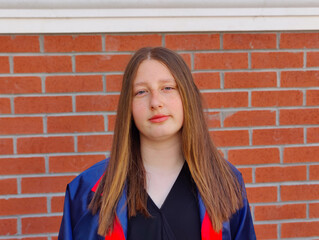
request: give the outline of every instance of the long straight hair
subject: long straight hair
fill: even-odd
[[[106,172],[102,178],[89,207],[95,215],[100,210],[98,233],[103,236],[113,231],[113,226],[116,215],[116,207],[126,185],[127,194],[128,216],[135,216],[138,211],[149,217],[147,206],[147,194],[145,190],[146,184],[145,170],[141,159],[139,132],[134,123],[132,116],[132,87],[138,68],[143,61],[150,59],[159,61],[169,69],[177,84],[183,105],[184,119],[182,130],[182,153],[187,163],[192,177],[202,198],[213,227],[217,231],[222,230],[222,223],[230,218],[242,205],[243,199],[241,187],[229,164],[224,160],[211,140],[203,110],[201,95],[193,80],[190,70],[180,55],[168,49],[161,47],[154,48],[142,48],[135,53],[129,62],[124,73],[122,87],[117,112],[112,149],[108,166]]]

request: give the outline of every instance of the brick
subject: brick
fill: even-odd
[[[41,117],[7,117],[3,118],[0,118],[0,134],[22,134],[39,133],[43,133],[43,122]]]
[[[0,235],[5,235],[10,236],[8,235],[13,235],[17,234],[17,219],[16,219],[10,218],[12,219],[0,219]]]
[[[55,35],[57,36],[51,35],[53,36],[44,36],[44,51],[47,52],[83,52],[102,51],[102,39],[100,35]]]
[[[13,154],[13,139],[7,138],[5,138],[1,139],[0,137],[0,155],[4,155]],[[0,160],[1,162],[1,158]],[[0,171],[1,173],[1,169]]]
[[[51,173],[72,172],[81,172],[85,170],[94,164],[104,159],[106,155],[75,155],[73,156],[55,156],[49,157],[49,172]]]
[[[11,179],[0,179],[0,195],[15,194],[17,194],[17,179],[9,178]],[[1,223],[0,225],[1,227]]]
[[[89,115],[87,116],[81,115],[79,116],[58,116],[48,117],[47,120],[47,129],[48,133],[58,133],[91,132],[100,132],[105,130],[104,127],[104,117],[100,115]]]
[[[294,144],[303,143],[303,129],[301,128],[292,128],[288,129],[254,129],[253,132],[253,145],[268,145],[287,144]]]
[[[103,152],[108,151],[110,150],[112,145],[113,135],[87,135],[85,136],[78,136],[78,151],[81,152],[93,152],[98,151]]]
[[[307,67],[318,67],[319,65],[319,52],[308,52],[307,55]]]
[[[275,224],[255,224],[254,226],[257,238],[258,239],[264,239],[262,240],[271,239],[277,239],[277,225]]]
[[[87,76],[48,76],[45,81],[46,85],[46,92],[51,93],[55,93],[76,92],[94,92],[103,91],[103,87],[102,76],[100,75],[89,75]]]
[[[175,50],[205,50],[220,49],[220,39],[219,34],[167,34],[165,37],[165,46],[170,49]]]
[[[222,115],[218,112],[207,112],[206,115],[207,122],[208,128],[220,128],[221,126],[221,119],[220,121],[221,116],[219,115]]]
[[[13,215],[31,214],[42,213],[46,213],[47,211],[47,202],[46,197],[32,197],[30,198],[18,198],[0,199],[0,216]]]
[[[226,131],[218,131],[210,132],[211,135],[214,142],[218,147],[231,146],[242,146],[249,145],[249,138],[248,131],[246,130],[230,130]]]
[[[190,69],[192,69],[191,56],[191,55],[187,53],[183,53],[179,55],[183,58],[183,59],[189,68]]]
[[[106,78],[106,91],[109,92],[120,92],[122,87],[122,81],[123,75],[107,75]]]
[[[276,47],[276,34],[224,34],[223,37],[223,48],[226,49],[275,49]]]
[[[280,110],[279,121],[281,126],[282,125],[295,125],[314,124],[319,124],[319,108],[315,108],[311,109],[312,108],[308,108],[306,109],[286,109]]]
[[[27,137],[25,138],[18,138],[17,141],[17,150],[18,154],[24,154],[45,153],[54,153],[69,152],[73,152],[74,150],[74,141],[73,137]]]
[[[228,153],[228,159],[232,164],[237,165],[248,165],[263,164],[280,163],[279,149],[277,148],[262,148],[258,149],[239,149],[229,150]]]
[[[312,218],[319,218],[319,203],[310,203],[309,206],[309,217]]]
[[[246,53],[195,53],[194,56],[194,68],[197,69],[247,69],[248,67],[248,54]]]
[[[51,233],[57,233],[59,230],[60,225],[62,217],[60,216],[51,216],[49,217],[38,217],[22,218],[21,220],[22,228],[21,226],[22,232],[22,234],[30,234]]]
[[[63,212],[64,201],[64,197],[60,196],[55,196],[51,198],[51,212]]]
[[[319,221],[315,221],[311,222],[296,222],[286,223],[282,223],[281,228],[281,237],[284,238],[289,238],[308,237],[312,237],[319,236]]]
[[[225,72],[224,75],[224,88],[259,88],[276,87],[277,85],[277,74],[274,72]]]
[[[28,237],[26,238],[15,238],[3,239],[6,240],[48,240],[48,238],[46,237]],[[52,240],[55,239],[55,237],[51,237]],[[56,238],[57,239],[57,236]]]
[[[41,93],[42,91],[41,82],[41,78],[39,77],[0,77],[0,94],[10,94],[31,93]]]
[[[281,72],[281,87],[314,87],[319,86],[319,71],[285,71]]]
[[[119,98],[119,95],[88,95],[84,96],[77,96],[76,99],[76,111],[79,112],[85,112],[110,111],[116,111],[117,109],[118,102]]]
[[[100,72],[119,71],[124,71],[125,68],[131,56],[129,55],[107,55],[103,54],[105,55],[80,55],[75,57],[76,63],[76,72]]]
[[[281,200],[284,201],[300,201],[317,200],[319,197],[319,185],[317,184],[312,184],[310,185],[299,185],[285,186],[281,186]]]
[[[250,203],[260,203],[273,202],[277,202],[277,187],[276,187],[271,186],[271,187],[246,187],[248,199]]]
[[[0,114],[10,114],[11,112],[11,106],[10,99],[8,98],[0,98]]]
[[[280,40],[280,48],[296,49],[313,48],[319,48],[319,33],[281,33]]]
[[[256,168],[255,173],[255,175],[256,183],[275,182],[279,182],[298,181],[303,181],[307,180],[307,167],[305,166],[291,166],[285,167],[281,166],[279,167],[264,167]]]
[[[14,73],[45,73],[66,72],[72,72],[72,65],[71,56],[15,56],[14,58],[13,56],[14,66]]]
[[[317,146],[308,146],[304,147],[296,147],[284,148],[283,159],[284,163],[296,163],[315,162],[319,162],[319,147]]]
[[[319,104],[319,90],[307,90],[306,93],[306,105],[309,106],[318,106]]]
[[[29,237],[25,238],[13,239],[10,238],[10,240],[47,240],[47,237]],[[53,239],[52,237],[51,239]]]
[[[284,106],[301,106],[303,103],[303,95],[302,91],[292,90],[289,90],[285,91],[253,91],[251,94],[251,103],[253,107],[257,107]]]
[[[131,35],[133,34],[127,35],[111,35],[107,34],[106,36],[105,34],[105,45],[106,51],[135,51],[143,47],[152,47],[161,46],[162,44],[162,36],[159,34],[151,34]]]
[[[316,128],[316,127],[312,128],[307,128],[307,143],[319,143],[319,127]]]
[[[9,57],[5,56],[0,56],[0,73],[10,73],[10,70]]]
[[[204,102],[204,106],[208,108],[223,108],[242,107],[248,107],[248,93],[246,92],[222,92],[206,93],[206,92],[202,94]]]
[[[309,168],[309,180],[319,180],[319,165],[310,165]]]
[[[251,126],[263,126],[276,125],[276,112],[272,111],[238,111],[236,112],[225,112],[223,113],[224,119],[224,127],[232,127]]]
[[[245,183],[252,183],[252,177],[253,173],[252,172],[252,168],[238,168],[238,169],[241,173],[243,177]]]
[[[196,85],[199,89],[219,89],[220,87],[220,77],[219,73],[215,72],[209,73],[202,72],[198,73],[194,73],[193,75],[194,81]]]
[[[303,67],[303,53],[301,52],[296,53],[290,52],[253,52],[255,53],[251,53],[251,65],[253,69],[272,68],[278,69],[279,68],[299,68]]]
[[[14,99],[15,111],[16,114],[21,114],[42,113],[55,113],[68,112],[72,112],[72,97],[70,96],[48,96],[44,97],[17,97]]]
[[[42,173],[45,173],[45,161],[43,157],[32,157],[30,158],[1,158],[0,161],[0,175],[25,174]]]
[[[255,216],[255,221],[279,220],[290,219],[306,218],[306,204],[289,204],[285,205],[277,205],[259,206],[255,206],[254,210]]]
[[[17,36],[11,35],[13,36],[0,36],[0,52],[7,53],[28,52],[39,52],[40,50],[39,40],[39,36],[20,36],[22,35]]]
[[[21,179],[21,191],[23,194],[26,193],[49,193],[64,192],[66,188],[66,185],[73,180],[75,176],[56,176],[52,177],[25,177]]]
[[[108,123],[108,131],[114,131],[115,127],[116,115],[107,115]]]

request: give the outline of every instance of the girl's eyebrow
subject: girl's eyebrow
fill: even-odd
[[[174,82],[175,84],[175,80],[174,78],[171,78],[167,79],[163,79],[159,80],[159,82],[164,83],[170,83]],[[145,81],[141,81],[141,82],[134,83],[133,85],[134,87],[139,86],[144,86],[148,84],[149,83]]]

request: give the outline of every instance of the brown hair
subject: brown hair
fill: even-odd
[[[190,70],[180,55],[168,49],[161,47],[154,48],[142,48],[133,55],[124,72],[122,88],[118,106],[112,149],[107,171],[104,175],[92,200],[89,207],[95,215],[100,208],[100,216],[98,233],[103,236],[112,230],[116,212],[116,208],[126,183],[127,189],[128,216],[135,216],[138,210],[148,217],[146,201],[147,195],[144,189],[146,184],[145,173],[141,157],[140,148],[139,134],[132,117],[132,87],[138,67],[144,60],[153,59],[162,63],[169,69],[177,84],[183,104],[184,116],[184,121],[182,129],[182,151],[189,168],[192,177],[202,198],[213,227],[217,231],[221,230],[223,221],[228,220],[242,205],[242,189],[230,166],[221,156],[211,140],[202,106],[201,95],[193,80]]]

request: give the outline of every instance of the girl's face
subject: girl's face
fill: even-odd
[[[183,124],[184,115],[182,102],[176,82],[169,70],[164,64],[156,60],[145,60],[139,66],[136,77],[133,82],[133,88],[132,111],[134,122],[140,133],[141,141],[142,138],[154,141],[162,141],[174,137],[178,137],[181,128]]]

